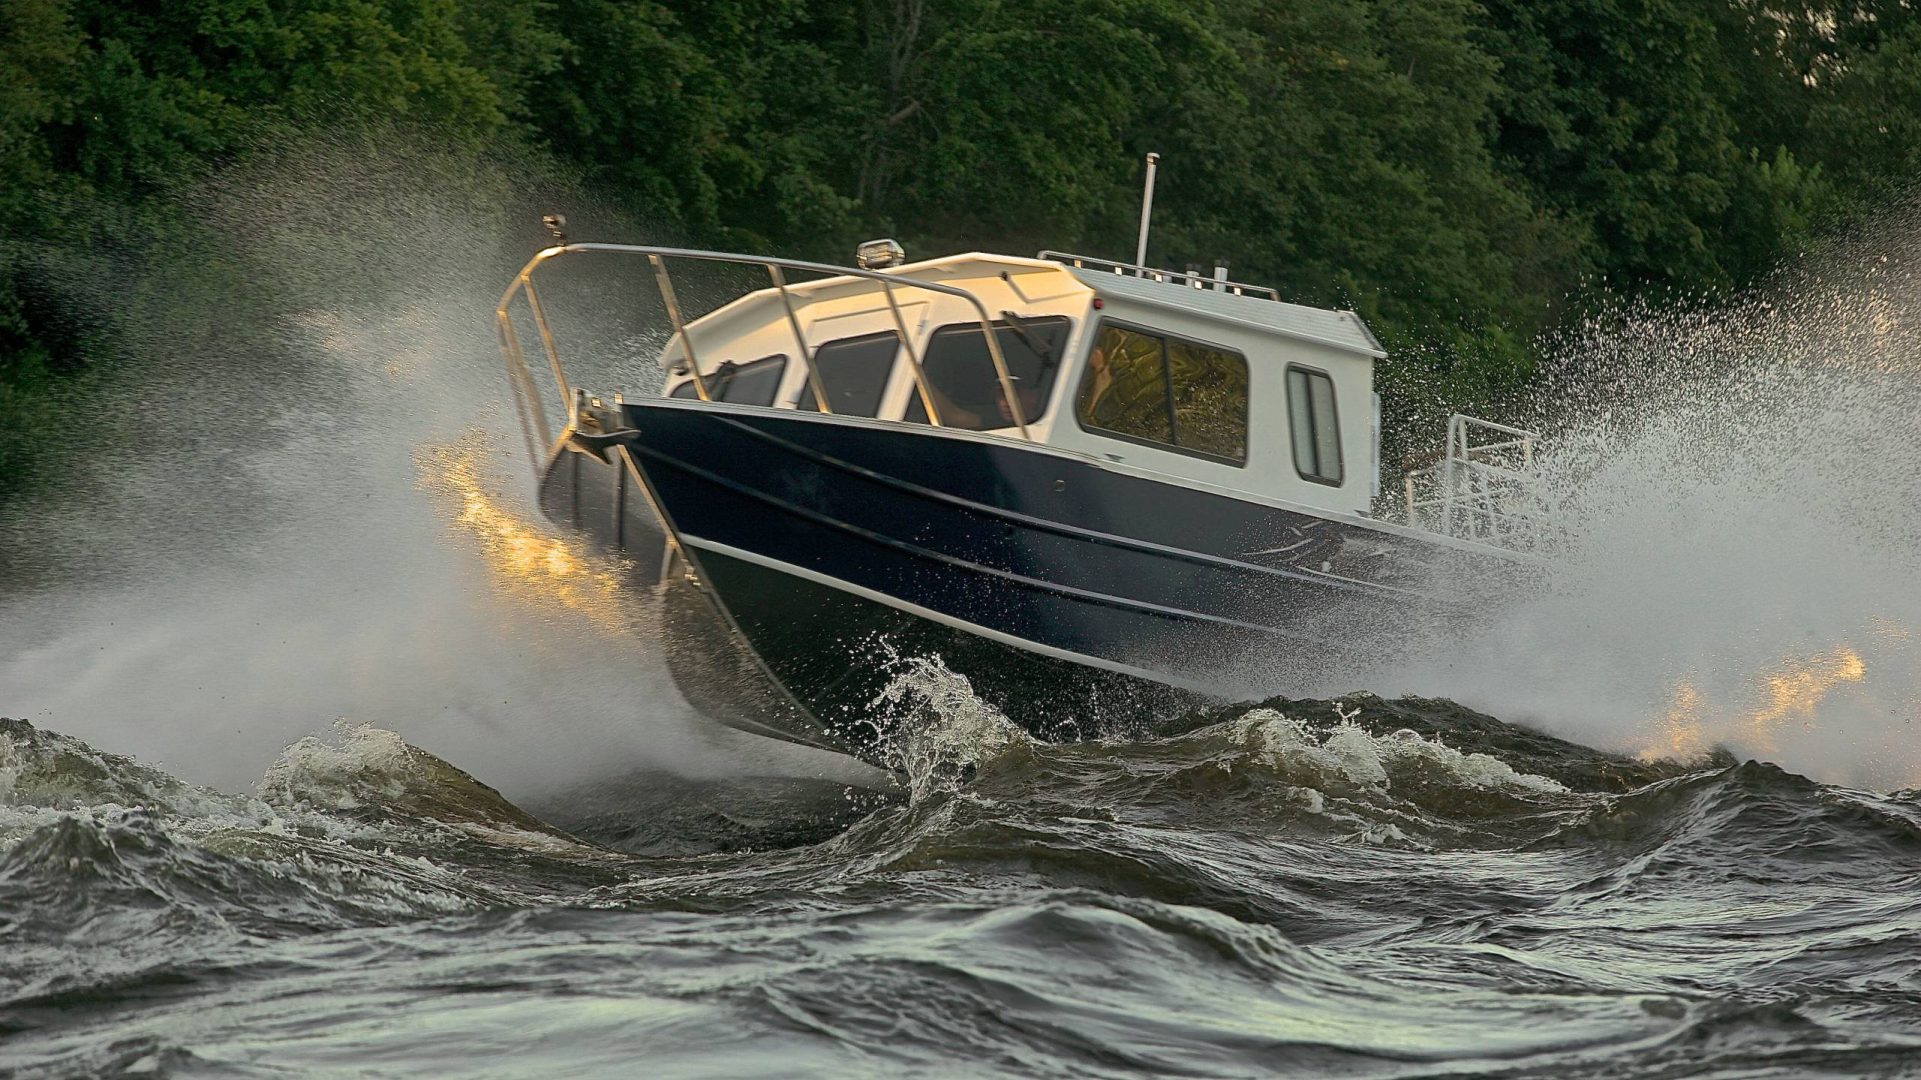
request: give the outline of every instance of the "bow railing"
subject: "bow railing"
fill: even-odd
[[[895,290],[903,288],[947,296],[966,302],[977,315],[1001,392],[1009,403],[1019,401],[986,304],[966,289],[885,272],[795,260],[703,250],[604,243],[563,243],[538,251],[519,271],[500,299],[495,312],[501,347],[523,434],[535,459],[533,438],[538,433],[540,447],[554,443],[513,315],[514,300],[524,299],[566,416],[575,400],[547,313],[534,282],[536,270],[563,254],[598,253],[645,257],[653,269],[656,287],[700,401],[711,400],[707,373],[703,372],[668,266],[670,259],[760,267],[769,275],[769,286],[778,296],[804,366],[816,409],[825,414],[832,410],[801,321],[801,309],[795,302],[796,290],[820,286],[820,279],[797,284],[787,281],[788,272],[823,274],[830,279],[867,280],[886,300],[921,403],[931,424],[941,426],[938,396],[927,379],[913,335],[909,331]],[[1016,407],[1013,417],[1023,439],[1032,439],[1024,414]]]

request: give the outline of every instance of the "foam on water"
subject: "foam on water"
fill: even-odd
[[[451,829],[498,847],[517,847],[557,856],[601,858],[607,852],[582,843],[527,814],[495,790],[460,769],[406,742],[398,733],[366,725],[339,724],[329,739],[310,735],[287,747],[255,786],[259,797],[270,806],[299,812],[322,811],[330,816],[373,817],[383,822]]]
[[[38,729],[20,721],[0,718],[0,807],[60,811],[104,807],[142,807],[186,819],[216,819],[239,824],[260,825],[273,816],[256,801],[185,783],[164,771],[128,757],[105,753],[70,735]]]
[[[1623,796],[1575,791],[1521,767],[1552,742],[1441,703],[1354,701],[1247,710],[1175,737],[1052,745],[1027,742],[933,660],[902,665],[892,699],[927,723],[917,797],[884,804],[837,834],[751,850],[627,858],[529,840],[513,805],[392,733],[356,726],[291,745],[261,780],[260,827],[234,827],[225,810],[80,804],[61,783],[16,783],[16,795],[68,807],[0,850],[0,1012],[13,1062],[49,1075],[110,1074],[165,1060],[190,1071],[388,1066],[398,1074],[613,1070],[641,1037],[654,1059],[732,1075],[947,1070],[956,1060],[991,1075],[1161,1075],[1181,1068],[1217,1073],[1617,1075],[1624,1059],[1679,1075],[1831,1072],[1875,1076],[1910,1058],[1921,1020],[1888,986],[1912,972],[1914,806],[1833,789],[1752,763],[1671,778]],[[149,767],[13,721],[7,767],[25,779],[73,768],[104,798],[185,787]],[[1380,722],[1400,713],[1436,726],[1420,736]],[[1571,766],[1591,753],[1560,743]]]
[[[883,643],[883,650],[896,674],[869,706],[892,726],[880,756],[886,766],[905,777],[911,798],[918,802],[937,792],[953,792],[980,766],[1017,748],[1028,746],[1032,739],[994,707],[976,696],[968,679],[948,668],[938,656],[901,658]]]
[[[1252,709],[1230,723],[1228,736],[1265,754],[1272,764],[1312,770],[1351,783],[1391,789],[1395,776],[1419,773],[1439,776],[1446,782],[1469,788],[1510,788],[1534,794],[1566,794],[1568,789],[1553,779],[1520,772],[1498,758],[1482,752],[1465,753],[1408,730],[1383,736],[1371,733],[1348,719],[1330,729],[1317,729],[1272,709]]]

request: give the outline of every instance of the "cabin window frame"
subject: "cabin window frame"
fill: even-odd
[[[1076,424],[1082,432],[1246,470],[1252,458],[1254,423],[1252,404],[1253,368],[1243,350],[1190,335],[1121,319],[1103,317],[1090,325],[1079,381],[1068,401]],[[1108,326],[1157,339],[1161,345],[1161,368],[1165,410],[1171,439],[1179,439],[1179,427],[1175,412],[1174,387],[1167,357],[1168,339],[1176,338],[1185,343],[1227,354],[1239,359],[1247,375],[1241,413],[1244,427],[1243,454],[1240,460],[1193,448],[1088,425],[1081,416],[1081,398],[1092,370],[1087,362],[1102,333]]]
[[[723,394],[744,373],[779,361],[778,373],[774,378],[774,384],[766,404],[730,401],[724,396],[711,399],[717,403],[735,404],[769,408],[778,407],[781,397],[781,387],[785,380],[790,358],[785,352],[766,355],[743,364],[736,364],[725,385],[721,389]],[[675,385],[665,396],[679,400],[699,400],[699,393],[694,379],[690,377]],[[718,367],[715,372],[703,373],[702,378],[711,384],[718,374]]]
[[[898,329],[890,327],[885,329],[835,338],[814,346],[808,361],[808,371],[818,375],[820,371],[819,362],[821,353],[830,347],[892,337],[896,347],[884,374],[879,381],[872,412],[864,413],[834,411],[825,415],[845,416],[878,419],[887,404],[889,393],[900,370],[903,339]],[[811,379],[803,377],[793,399],[793,408],[797,411],[818,412],[818,403],[805,404],[813,389]],[[823,388],[830,396],[835,392],[823,375],[820,380]]]
[[[1069,365],[1069,355],[1078,323],[1072,316],[1060,313],[1024,315],[1015,312],[1023,321],[1036,323],[1060,321],[1064,327],[1056,356],[1044,382],[1044,395],[1035,416],[1023,419],[1029,427],[1043,423],[1056,400],[1052,391]],[[924,375],[935,343],[944,332],[956,336],[972,331],[979,334],[982,325],[978,319],[963,319],[936,327],[919,341],[919,361]],[[901,415],[904,423],[930,424],[920,403],[919,389],[910,372],[907,399]],[[1018,338],[1019,334],[1011,320],[1004,318],[989,320],[989,327],[997,333],[1004,330]],[[969,428],[954,426],[953,430],[989,432],[1016,429],[1020,424],[1011,421],[991,427]],[[998,385],[998,373],[993,371],[991,358],[983,357],[991,379]],[[917,409],[923,413],[918,419],[915,415]],[[934,380],[928,375],[931,389]],[[943,421],[942,428],[952,426]]]
[[[1341,414],[1338,387],[1331,371],[1290,361],[1286,366],[1283,381],[1284,406],[1287,418],[1289,441],[1289,453],[1297,474],[1302,480],[1324,486],[1339,488],[1345,485],[1345,450],[1341,430]],[[1292,375],[1297,370],[1311,379],[1317,376],[1326,380],[1332,410],[1333,426],[1333,443],[1337,459],[1338,473],[1334,479],[1306,472],[1301,467],[1298,447],[1295,442]],[[1311,389],[1306,407],[1310,425],[1315,425]],[[1318,426],[1311,426],[1309,431],[1310,439],[1318,435]]]

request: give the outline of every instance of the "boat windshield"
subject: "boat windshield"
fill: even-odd
[[[947,324],[932,333],[921,364],[943,425],[968,430],[988,430],[1014,426],[1014,412],[1005,399],[979,322]],[[1046,409],[1072,322],[1068,317],[1050,316],[1001,320],[992,325],[1026,424],[1036,423]],[[912,395],[905,419],[909,422],[929,422],[918,393]]]
[[[713,373],[706,375],[707,389],[713,400],[747,405],[772,406],[788,361],[786,355],[774,355],[742,365],[726,360]],[[671,397],[686,399],[698,398],[698,392],[694,380],[690,378],[673,389]]]
[[[812,364],[813,372],[826,394],[830,410],[835,414],[872,417],[877,416],[899,349],[899,335],[891,330],[886,332],[839,339],[822,345],[816,350]],[[815,411],[817,407],[812,384],[803,386],[796,408],[801,411]]]

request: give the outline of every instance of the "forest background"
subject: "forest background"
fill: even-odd
[[[1384,382],[1395,410],[1420,397],[1465,405],[1496,400],[1528,381],[1555,335],[1626,303],[1702,304],[1750,287],[1825,239],[1870,226],[1921,176],[1921,10],[1908,0],[1805,4],[1778,0],[876,0],[170,0],[0,0],[0,496],[33,486],[78,403],[119,366],[143,361],[77,267],[102,261],[128,277],[243,303],[261,284],[191,253],[206,228],[182,197],[209,178],[315,132],[380,132],[373,145],[433,145],[456,155],[537,162],[639,223],[629,241],[687,243],[844,261],[858,239],[897,235],[915,257],[976,248],[1020,252],[1049,247],[1131,256],[1144,151],[1164,154],[1150,262],[1177,267],[1228,260],[1237,279],[1273,284],[1292,300],[1359,309],[1393,353]]]

